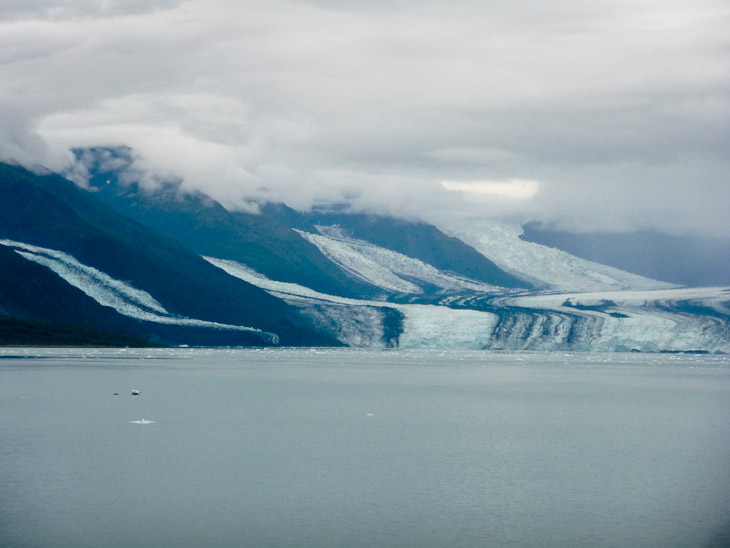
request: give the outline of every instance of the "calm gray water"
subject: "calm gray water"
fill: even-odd
[[[730,545],[730,356],[681,356],[618,354],[501,354],[470,352],[378,352],[335,350],[134,350],[0,349],[0,546],[77,547],[322,546],[677,547]]]

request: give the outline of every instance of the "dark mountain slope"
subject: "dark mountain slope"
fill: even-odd
[[[530,284],[502,270],[481,254],[457,238],[447,236],[432,225],[373,215],[328,212],[306,216],[312,224],[338,225],[355,238],[365,240],[380,246],[418,259],[439,269],[494,285],[511,288],[529,288]]]
[[[72,255],[82,262],[148,292],[171,312],[182,316],[223,323],[253,327],[278,334],[282,344],[336,344],[330,337],[315,332],[295,310],[262,290],[225,274],[176,242],[162,237],[102,204],[90,193],[55,174],[39,176],[19,167],[0,163],[0,190],[4,198],[0,203],[0,237],[64,251]]]
[[[647,231],[624,234],[578,234],[544,228],[535,223],[525,225],[523,239],[563,250],[579,257],[659,280],[690,286],[719,286],[730,285],[730,240],[708,237],[676,236]]]
[[[70,285],[48,268],[27,260],[8,247],[0,245],[0,314],[33,320],[72,324],[97,328],[102,330],[119,331],[143,337],[144,333],[139,323],[118,313],[109,307],[104,307],[78,289]]]
[[[0,344],[40,344],[136,346],[147,345],[176,345],[183,344],[208,346],[225,345],[260,345],[265,343],[257,333],[237,330],[223,330],[192,326],[171,325],[138,320],[122,315],[112,308],[102,305],[79,289],[69,284],[50,269],[24,258],[9,247],[0,245],[0,340]]]
[[[131,160],[131,150],[122,147],[113,149],[89,149],[76,151],[77,156],[82,157],[91,175],[90,184],[96,197],[120,213],[135,220],[158,233],[174,239],[199,254],[241,262],[273,280],[297,283],[325,293],[352,297],[372,294],[373,288],[349,276],[330,261],[313,245],[296,233],[292,228],[315,231],[303,218],[291,224],[296,215],[293,211],[288,217],[280,208],[265,206],[259,214],[227,211],[220,203],[200,193],[186,194],[179,191],[179,182],[164,182],[154,191],[142,189],[137,182],[120,182],[120,178],[128,180],[131,174],[123,169]],[[111,164],[115,169],[108,169],[110,156],[115,159]]]
[[[87,327],[64,324],[56,324],[38,321],[24,320],[13,317],[0,316],[0,345],[7,346],[81,346],[142,347],[157,346],[145,339],[139,339],[116,332],[107,332]]]

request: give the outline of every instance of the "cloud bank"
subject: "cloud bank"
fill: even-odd
[[[233,208],[256,200],[279,200],[297,208],[347,201],[356,208],[431,220],[452,216],[499,217],[541,221],[577,231],[655,229],[675,233],[690,232],[729,236],[730,180],[730,6],[723,0],[603,0],[489,1],[267,1],[200,0],[159,2],[12,0],[0,6],[0,157],[26,163],[40,163],[56,170],[69,169],[73,147],[127,145],[138,151],[146,169],[182,178],[186,188],[203,190]]]

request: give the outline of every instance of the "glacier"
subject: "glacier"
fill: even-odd
[[[551,293],[513,297],[506,297],[499,300],[502,305],[550,311],[556,314],[577,316],[583,324],[595,324],[594,332],[600,328],[600,335],[592,343],[596,350],[637,349],[649,351],[671,351],[704,350],[711,352],[730,352],[730,287],[703,287],[666,289],[613,291],[578,293]]]
[[[298,308],[317,328],[349,346],[362,348],[532,350],[678,352],[696,351],[730,353],[730,287],[682,288],[597,265],[581,274],[586,262],[576,259],[565,263],[562,253],[534,249],[530,243],[525,248],[542,256],[537,265],[549,263],[541,275],[544,284],[562,272],[573,281],[553,284],[549,289],[527,292],[504,289],[457,277],[409,257],[365,242],[342,237],[324,226],[322,233],[305,235],[334,261],[379,287],[395,292],[379,300],[347,298],[322,293],[297,284],[272,280],[239,262],[203,256],[208,262],[234,276],[260,288]],[[0,240],[0,245],[8,246],[27,260],[43,265],[102,305],[110,307],[123,315],[143,321],[174,325],[253,332],[273,345],[278,343],[277,335],[249,327],[225,324],[174,315],[149,293],[82,263],[68,253],[11,240]],[[511,260],[513,265],[525,260],[530,254],[516,251]],[[430,286],[429,294],[418,282]],[[565,290],[574,283],[578,290]]]
[[[346,272],[376,287],[397,293],[416,294],[423,293],[423,288],[414,282],[419,282],[448,291],[474,291],[486,293],[504,292],[503,288],[486,284],[444,272],[415,258],[375,245],[366,241],[344,236],[339,228],[318,225],[319,235],[295,230],[304,238],[319,248],[322,253]]]
[[[441,306],[418,304],[402,304],[380,301],[351,299],[321,293],[297,284],[274,281],[235,261],[204,257],[208,261],[232,275],[259,287],[299,308],[312,319],[318,327],[326,329],[344,343],[350,346],[372,348],[395,346],[389,343],[384,324],[393,310],[398,314],[402,323],[396,342],[399,348],[451,348],[474,349],[484,348],[488,341],[489,334],[499,320],[495,314],[473,310],[459,310]]]
[[[439,223],[439,227],[444,233],[458,238],[472,247],[506,271],[545,289],[586,292],[625,289],[655,289],[677,287],[676,285],[651,279],[577,257],[561,250],[522,240],[523,228],[520,224],[489,220],[459,220]]]
[[[235,261],[204,257],[212,264],[297,306],[318,325],[349,346],[373,348],[395,346],[400,348],[522,350],[538,350],[680,352],[685,351],[730,352],[730,288],[669,288],[649,290],[627,290],[595,291],[588,293],[560,291],[494,295],[490,293],[443,296],[437,304],[423,304],[351,299],[323,294],[297,284],[274,281]],[[400,316],[399,333],[388,338],[386,326],[394,311]]]
[[[127,283],[116,279],[97,269],[84,264],[71,255],[60,251],[11,240],[3,239],[0,244],[11,248],[24,258],[48,268],[69,284],[80,290],[103,306],[111,307],[122,315],[143,321],[172,325],[250,332],[254,333],[270,344],[278,344],[278,336],[252,327],[233,325],[190,318],[171,314],[151,295],[145,291],[133,287]]]

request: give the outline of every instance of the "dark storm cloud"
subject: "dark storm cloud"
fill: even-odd
[[[652,228],[730,234],[723,205],[730,202],[727,177],[730,167],[730,9],[720,0],[693,2],[644,0],[514,2],[444,1],[347,2],[324,0],[252,2],[217,0],[178,2],[49,2],[5,2],[0,9],[0,155],[26,162],[42,162],[57,170],[68,166],[71,147],[125,144],[139,152],[138,168],[183,177],[188,188],[203,188],[232,207],[254,199],[284,200],[294,207],[347,200],[355,207],[430,219],[458,216],[505,216],[543,221],[578,230]],[[514,181],[527,181],[537,192],[523,193]]]

